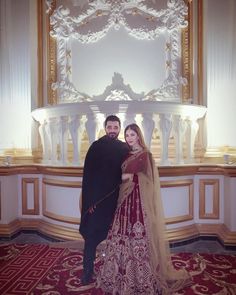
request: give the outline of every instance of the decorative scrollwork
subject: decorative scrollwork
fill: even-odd
[[[46,5],[47,9],[46,8],[46,12],[48,15],[51,11],[53,6],[53,1],[55,0],[47,0],[45,1]]]
[[[51,35],[55,37],[74,38],[83,43],[90,43],[95,42],[104,37],[111,27],[119,29],[121,25],[125,27],[129,34],[139,39],[154,39],[159,36],[159,34],[165,30],[171,31],[177,28],[182,28],[188,26],[185,17],[187,14],[187,6],[183,0],[167,0],[167,9],[162,9],[158,11],[152,8],[148,8],[144,1],[137,0],[129,1],[125,0],[121,1],[111,0],[105,1],[88,1],[89,8],[82,13],[76,16],[70,16],[70,9],[59,6],[52,15],[50,21],[53,28]],[[133,15],[135,10],[136,15],[144,16],[148,24],[138,28],[131,28],[127,20],[127,15]],[[87,24],[91,23],[96,17],[103,17],[105,21],[104,26],[100,28],[100,30],[93,32],[88,30],[87,34],[80,29]],[[148,25],[150,19],[155,25],[155,29],[150,29]]]
[[[188,8],[184,0],[167,0],[167,8],[158,10],[147,6],[146,1],[140,0],[96,0],[84,1],[80,4],[73,0],[74,5],[79,5],[82,9],[80,14],[74,16],[68,7],[59,6],[51,15],[50,22],[52,29],[50,33],[52,37],[56,38],[58,42],[57,60],[58,68],[58,81],[53,84],[53,89],[58,90],[60,102],[66,101],[69,102],[89,100],[92,99],[88,94],[82,94],[76,89],[71,80],[71,57],[70,42],[71,38],[75,39],[82,43],[91,43],[96,42],[105,36],[112,27],[118,30],[122,25],[130,35],[140,40],[155,40],[162,32],[167,32],[169,37],[166,43],[166,57],[167,73],[166,78],[162,84],[158,89],[154,89],[145,94],[143,93],[142,98],[138,96],[139,100],[143,99],[150,100],[176,100],[180,95],[181,84],[189,83],[180,74],[178,68],[178,64],[181,57],[180,33],[180,29],[187,26],[186,16],[188,12]],[[104,99],[114,99],[115,94],[122,99],[128,99],[129,95],[121,89],[113,89]],[[131,26],[130,19],[138,17],[142,18],[142,26],[138,27]],[[99,25],[96,21],[96,30],[94,30],[92,25],[98,18],[100,19]],[[48,5],[51,3],[47,0]],[[157,2],[153,0],[153,3]]]

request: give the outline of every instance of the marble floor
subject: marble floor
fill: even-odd
[[[204,253],[230,254],[236,255],[236,247],[227,248],[223,247],[219,241],[215,239],[208,239],[204,238],[204,239],[199,238],[192,241],[183,243],[180,245],[171,245],[171,252],[174,253],[184,252],[197,253],[195,252]],[[22,232],[10,239],[6,238],[0,238],[0,244],[7,243],[38,243],[49,244],[54,246],[58,246],[78,248],[83,248],[83,241],[73,241],[65,242],[52,239],[37,233],[31,232]]]

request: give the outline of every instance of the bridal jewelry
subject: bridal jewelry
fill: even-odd
[[[132,151],[135,152],[141,151],[142,149],[142,147],[140,146],[135,146],[137,147],[132,147]]]

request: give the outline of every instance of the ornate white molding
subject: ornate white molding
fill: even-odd
[[[185,17],[187,14],[187,6],[183,0],[168,0],[166,9],[157,10],[146,5],[145,1],[137,0],[130,1],[122,0],[118,1],[114,0],[94,0],[88,2],[88,8],[80,14],[76,16],[71,16],[69,8],[66,8],[61,5],[56,9],[51,17],[51,24],[53,27],[52,36],[58,37],[59,35],[65,38],[74,38],[83,43],[87,43],[96,42],[107,34],[108,30],[112,27],[118,30],[123,25],[128,32],[128,33],[139,39],[154,39],[160,35],[165,30],[171,31],[177,28],[182,28],[188,26]],[[100,29],[95,32],[89,31],[86,33],[82,33],[80,28],[85,27],[97,18],[97,17],[106,19],[105,24]],[[138,16],[145,17],[146,24],[136,28],[132,28],[127,19],[129,15],[137,17]],[[151,28],[149,27],[150,21],[152,24]]]
[[[45,0],[46,5],[47,9],[46,8],[46,13],[50,13],[52,11],[53,1],[55,0]]]
[[[161,34],[165,32],[168,36],[166,43],[166,77],[161,86],[157,89],[153,89],[143,96],[148,100],[180,101],[181,84],[187,84],[188,80],[182,78],[178,65],[180,64],[181,54],[180,29],[187,26],[187,22],[185,18],[187,14],[187,4],[182,0],[167,0],[167,5],[165,9],[158,10],[146,5],[145,1],[137,0],[125,1],[127,0],[96,0],[79,3],[78,1],[73,0],[73,5],[80,6],[81,13],[77,15],[72,15],[68,7],[59,6],[52,14],[50,18],[50,22],[52,29],[50,33],[57,41],[58,46],[57,53],[58,77],[57,82],[52,84],[53,90],[58,90],[59,103],[90,101],[90,97],[85,93],[81,93],[74,85],[71,78],[71,61],[72,57],[71,44],[72,37],[82,43],[91,43],[96,42],[105,36],[112,27],[118,30],[123,26],[130,35],[140,40],[154,40]],[[114,89],[110,96],[103,98],[108,100],[119,99],[125,100],[129,99],[124,93],[118,89]],[[132,21],[140,18],[142,26],[139,27],[132,25]],[[47,0],[48,8],[51,2]],[[153,0],[153,5],[157,2]],[[96,26],[93,26],[96,20]]]

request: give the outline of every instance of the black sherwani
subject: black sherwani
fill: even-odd
[[[110,225],[112,221],[117,202],[119,191],[119,185],[121,182],[121,165],[128,152],[128,147],[125,143],[117,139],[113,139],[106,135],[105,135],[90,146],[85,159],[82,186],[82,209],[80,229],[79,230],[84,239],[93,239],[97,241],[97,244],[106,238]],[[93,213],[89,213],[88,210],[92,205],[97,205]]]

